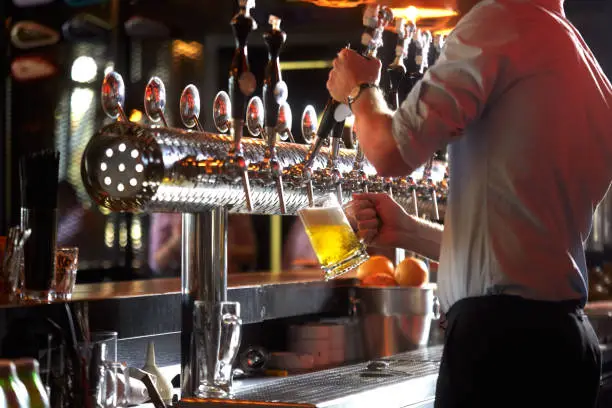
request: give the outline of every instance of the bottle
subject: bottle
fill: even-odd
[[[24,385],[30,398],[30,408],[49,408],[50,406],[49,398],[40,378],[39,371],[39,363],[34,359],[28,358],[24,358],[15,361],[16,370],[19,378]]]
[[[6,398],[6,408],[30,408],[30,400],[26,389],[23,383],[18,379],[15,366],[13,362],[6,360],[0,360],[0,388],[3,391]]]

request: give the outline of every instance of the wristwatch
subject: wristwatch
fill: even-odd
[[[376,84],[372,83],[362,83],[352,89],[347,98],[347,100],[349,108],[352,108],[352,104],[356,101],[365,89],[373,88],[377,88],[378,86]]]

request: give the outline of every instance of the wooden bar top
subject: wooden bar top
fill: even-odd
[[[113,298],[125,298],[171,294],[177,294],[181,292],[181,283],[180,278],[164,278],[160,279],[140,280],[77,285],[73,294],[72,301],[83,301]],[[256,286],[280,284],[324,282],[322,270],[306,270],[285,272],[277,274],[273,274],[269,272],[232,274],[228,275],[228,288],[252,287]]]
[[[110,299],[125,299],[149,296],[168,295],[178,295],[181,291],[181,283],[180,278],[164,278],[85,284],[77,284],[70,302],[91,301]],[[325,286],[342,284],[347,282],[354,277],[352,273],[331,283],[324,281],[323,272],[319,269],[305,269],[278,273],[264,272],[232,274],[228,275],[228,290],[267,287],[278,285],[304,284]],[[30,306],[48,303],[63,303],[63,300],[56,300],[52,302],[44,302],[24,300],[11,300],[5,295],[0,295],[0,308]]]

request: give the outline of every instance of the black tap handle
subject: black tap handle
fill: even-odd
[[[396,55],[394,61],[389,65],[388,70],[389,87],[386,94],[386,99],[390,109],[395,110],[399,107],[399,87],[406,74],[407,70],[403,60],[407,57],[408,48],[415,30],[415,25],[411,23],[406,24],[404,19],[400,18],[396,20],[396,33],[397,37],[396,48]]]
[[[247,41],[249,34],[257,28],[255,20],[250,16],[249,11],[251,4],[249,1],[240,3],[240,11],[232,18],[231,23],[232,28],[235,39],[236,47],[230,68],[228,88],[232,109],[232,119],[244,120],[246,109],[247,98],[254,92],[256,85],[256,81],[254,76],[250,71],[247,56]]]
[[[325,139],[328,137],[336,122],[335,115],[336,110],[340,107],[341,103],[337,101],[332,98],[329,98],[324,110],[320,123],[317,129],[317,137],[320,139]]]
[[[264,40],[268,49],[269,60],[265,70],[265,76],[263,88],[263,101],[265,114],[264,121],[266,127],[276,127],[277,125],[279,112],[281,104],[284,103],[287,97],[287,89],[286,85],[282,80],[279,58],[280,53],[286,41],[286,33],[280,30],[280,19],[274,16],[270,16],[270,23],[272,26],[271,30],[263,34]]]
[[[405,76],[406,72],[406,69],[403,65],[399,66],[400,65],[389,68],[388,73],[389,85],[389,89],[386,94],[386,100],[388,105],[391,110],[397,110],[399,106],[399,97],[398,93],[399,87],[401,82]]]
[[[362,44],[363,48],[360,54],[366,58],[375,58],[378,49],[382,44],[382,35],[385,27],[394,19],[391,11],[388,7],[374,6],[367,6],[365,11],[363,20],[365,28],[362,38]],[[341,121],[345,119],[347,115],[341,114],[335,115],[339,108],[342,109],[342,103],[334,100],[330,98],[327,103],[317,130],[317,137],[321,139],[326,139],[337,121],[336,116]]]

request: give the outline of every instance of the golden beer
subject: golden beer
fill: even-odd
[[[352,229],[348,220],[336,200],[324,200],[324,206],[299,210],[298,213],[315,252],[327,279],[331,279],[348,272],[357,267],[368,259],[364,246]]]

